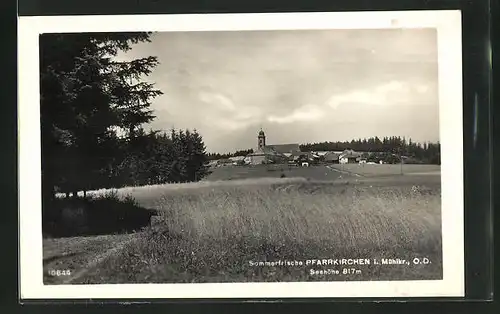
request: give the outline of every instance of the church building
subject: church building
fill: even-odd
[[[266,136],[263,130],[261,129],[257,137],[257,149],[251,154],[247,155],[246,159],[247,163],[255,165],[261,164],[274,163],[286,163],[292,154],[300,152],[300,148],[299,144],[284,144],[266,145]]]

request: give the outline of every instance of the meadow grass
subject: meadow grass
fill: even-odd
[[[430,165],[408,164],[403,164],[402,168],[400,164],[336,164],[330,166],[336,169],[350,172],[358,174],[364,176],[372,177],[381,176],[387,176],[400,175],[402,170],[404,174],[410,175],[413,174],[431,174],[440,175],[440,165]]]
[[[159,213],[155,223],[122,250],[107,259],[79,279],[76,283],[177,282],[220,282],[334,280],[369,280],[438,279],[442,277],[441,262],[441,237],[440,192],[438,188],[413,190],[410,186],[372,186],[310,182],[302,180],[289,180],[278,183],[269,179],[267,184],[203,184],[188,188],[157,189],[157,196],[150,203]],[[376,258],[397,258],[409,260],[426,256],[432,262],[427,265],[360,265],[357,274],[325,275],[310,275],[311,266],[252,266],[250,262],[267,261],[305,261],[309,259]],[[333,266],[322,266],[315,269],[325,269]]]

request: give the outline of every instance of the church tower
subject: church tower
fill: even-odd
[[[258,149],[261,150],[266,146],[266,137],[264,131],[261,129],[258,135]]]

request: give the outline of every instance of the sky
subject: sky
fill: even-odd
[[[208,152],[232,152],[237,150],[257,147],[257,134],[261,127],[267,135],[267,144],[302,143],[349,140],[377,136],[404,136],[418,142],[439,140],[437,38],[436,29],[375,29],[371,30],[306,30],[195,32],[162,32],[153,34],[150,43],[141,43],[125,54],[119,55],[118,59],[132,59],[149,56],[157,56],[160,63],[148,77],[164,94],[153,100],[152,108],[157,118],[145,128],[168,130],[172,128],[195,129],[202,135]]]

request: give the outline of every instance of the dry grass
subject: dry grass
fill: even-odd
[[[131,196],[141,207],[159,210],[162,208],[161,199],[163,195],[171,195],[171,193],[182,195],[191,193],[195,195],[200,191],[206,191],[212,189],[238,187],[243,186],[243,188],[253,186],[279,184],[287,184],[303,182],[307,182],[307,179],[298,177],[292,178],[285,178],[261,177],[248,179],[230,180],[202,181],[191,183],[176,183],[155,185],[137,186],[126,187],[117,189],[102,189],[90,191],[86,194],[90,197],[97,198],[112,194],[121,199],[125,199]]]
[[[439,228],[440,220],[426,218],[438,218],[439,196],[426,200],[412,195],[396,188],[372,190],[368,188],[359,188],[324,186],[317,184],[318,188],[324,188],[323,193],[305,193],[304,189],[305,185],[291,185],[282,187],[290,191],[278,192],[275,186],[254,186],[214,188],[208,188],[180,193],[167,193],[159,201],[159,209],[164,218],[165,225],[171,232],[178,232],[191,239],[211,238],[216,239],[227,237],[245,237],[249,236],[261,238],[274,242],[291,240],[300,242],[332,239],[347,250],[352,251],[369,244],[379,247],[405,244],[416,245],[413,241],[419,241],[424,236]],[[336,192],[335,188],[340,189],[336,194],[324,192]]]
[[[278,183],[269,179],[267,184],[198,184],[195,189],[191,187],[163,189],[157,188],[155,200],[150,202],[161,214],[158,222],[118,254],[113,255],[78,281],[82,283],[171,282],[277,281],[326,280],[432,279],[441,277],[441,229],[439,189],[411,189],[411,185],[403,187],[392,186],[354,186],[350,184],[317,183],[294,180]],[[250,261],[298,260],[333,258],[395,258],[410,259],[414,257],[428,257],[433,263],[429,265],[363,265],[360,275],[310,276],[310,267],[257,267],[248,265]],[[136,191],[140,198],[150,194],[152,190],[143,190],[142,194]]]

